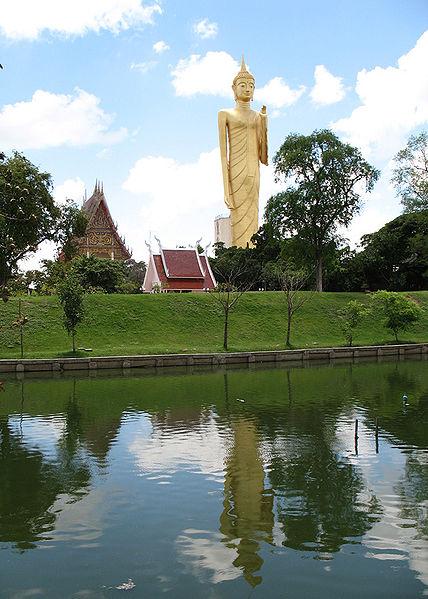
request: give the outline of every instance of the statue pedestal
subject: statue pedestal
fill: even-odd
[[[231,229],[230,216],[217,216],[214,221],[214,235],[215,243],[224,243],[225,247],[230,247],[232,244],[232,233]]]

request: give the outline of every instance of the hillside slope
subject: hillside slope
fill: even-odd
[[[216,301],[207,294],[162,294],[158,295],[88,295],[85,299],[86,313],[85,322],[78,328],[77,347],[92,348],[91,353],[79,352],[79,355],[127,355],[147,353],[189,353],[222,351],[223,318]],[[286,325],[284,295],[280,292],[251,292],[243,295],[230,315],[229,351],[284,349]],[[291,337],[293,347],[313,347],[345,345],[337,320],[337,310],[352,298],[368,304],[370,296],[360,293],[323,293],[311,295],[300,311],[296,314]],[[56,297],[24,297],[22,301],[22,311],[28,318],[24,335],[25,357],[52,357],[65,355],[70,351],[71,342],[62,326],[62,313]],[[13,325],[18,313],[18,299],[12,297],[8,303],[0,305],[0,358],[20,357],[18,328]],[[354,345],[393,343],[393,335],[383,327],[379,317],[372,315],[366,318],[361,328],[356,332]],[[418,324],[400,336],[400,341],[407,342],[428,341],[428,292],[409,293],[425,310],[423,318]]]

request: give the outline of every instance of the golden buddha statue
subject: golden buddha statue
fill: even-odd
[[[232,88],[234,92],[236,104],[235,108],[221,110],[218,115],[220,146],[225,202],[230,211],[231,240],[233,246],[244,247],[251,246],[251,237],[258,231],[258,210],[260,177],[259,162],[268,165],[267,146],[267,120],[266,107],[262,106],[261,113],[250,109],[250,103],[253,98],[255,83],[254,76],[248,71],[242,56],[241,68],[233,81]]]

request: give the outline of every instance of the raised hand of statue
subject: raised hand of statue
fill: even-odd
[[[267,117],[267,112],[266,107],[264,104],[261,109],[260,113],[262,117]]]

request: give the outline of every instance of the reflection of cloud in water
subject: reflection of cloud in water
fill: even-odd
[[[238,556],[236,548],[227,547],[221,540],[225,538],[221,534],[204,530],[187,529],[177,538],[176,543],[178,555],[178,559],[200,580],[207,580],[211,583],[216,584],[224,581],[236,579],[242,575],[241,570],[233,565]]]
[[[220,432],[213,418],[211,418],[199,426],[190,428],[185,427],[165,430],[161,430],[154,427],[149,435],[146,426],[142,426],[141,430],[137,428],[131,441],[128,446],[129,450],[134,457],[137,465],[142,473],[147,474],[159,471],[169,471],[184,470],[197,471],[223,480],[223,472],[228,443],[225,435]]]
[[[64,433],[66,426],[63,416],[48,417],[30,416],[24,414],[21,419],[21,415],[14,415],[9,418],[9,425],[12,433],[18,437],[22,437],[24,444],[30,449],[36,449],[42,452],[47,459],[56,449],[56,445]]]
[[[86,543],[90,542],[90,546],[94,546],[93,542],[101,536],[104,531],[111,491],[100,488],[98,489],[93,489],[88,495],[81,497],[79,501],[70,501],[70,496],[65,494],[61,495],[57,498],[49,511],[57,514],[55,530],[49,533],[49,538],[50,542],[63,541],[77,541]]]
[[[400,448],[392,446],[389,440],[381,435],[379,437],[379,454],[375,454],[375,436],[373,431],[365,426],[362,414],[354,414],[337,430],[337,438],[342,449],[353,447],[355,418],[359,418],[358,457],[349,452],[349,459],[360,471],[365,483],[366,492],[371,489],[383,507],[379,522],[375,523],[362,539],[362,544],[367,547],[366,557],[379,560],[408,560],[410,568],[415,571],[419,580],[428,586],[428,539],[422,538],[416,527],[416,522],[403,517],[403,508],[413,503],[412,497],[397,495],[397,489],[403,481],[406,467],[406,461],[409,457],[408,448],[404,454]],[[425,461],[423,453],[411,458]],[[428,502],[419,505],[420,509],[428,510]]]

